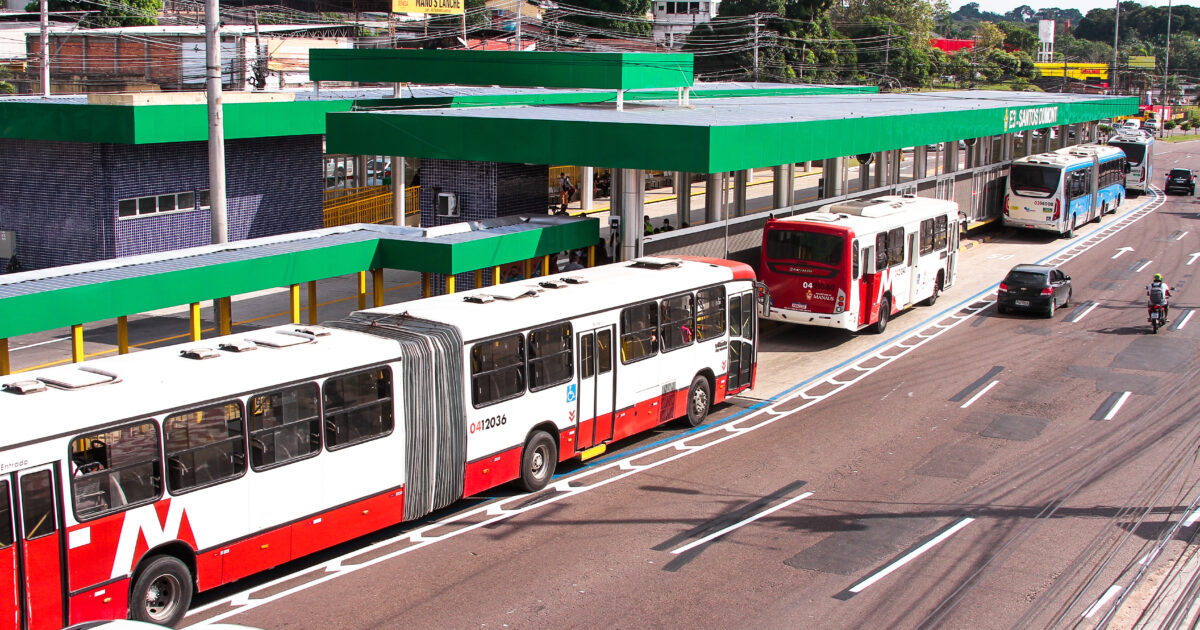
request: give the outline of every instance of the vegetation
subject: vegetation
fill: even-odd
[[[80,24],[85,27],[96,28],[157,25],[157,17],[163,6],[162,0],[103,0],[95,2],[87,0],[48,0],[48,11],[93,11]],[[31,12],[39,11],[39,0],[33,0],[26,5],[25,10]]]

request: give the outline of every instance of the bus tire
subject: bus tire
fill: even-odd
[[[521,488],[528,492],[535,492],[544,488],[552,477],[557,463],[557,447],[552,436],[543,431],[535,431],[530,437],[524,448],[522,456],[520,483]]]
[[[1063,238],[1069,239],[1074,237],[1074,221],[1071,217],[1067,229],[1061,233]]]
[[[697,375],[693,380],[689,389],[687,404],[687,421],[690,426],[695,427],[701,425],[706,420],[711,404],[711,387],[707,378],[702,375]]]
[[[936,303],[943,285],[943,275],[939,272],[934,284],[931,295],[923,302],[927,306],[932,306]]]
[[[886,330],[890,314],[890,299],[885,296],[882,300],[880,306],[879,318],[872,328],[872,331],[876,334],[883,334]]]
[[[129,615],[131,619],[172,627],[181,621],[189,608],[193,592],[193,581],[187,566],[174,556],[161,555],[151,558],[139,573],[129,594]]]

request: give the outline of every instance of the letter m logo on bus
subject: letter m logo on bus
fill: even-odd
[[[167,499],[151,505],[139,508],[126,512],[117,546],[112,569],[111,578],[117,578],[129,574],[132,570],[135,559],[142,557],[147,551],[160,545],[175,540],[180,540],[190,545],[194,551],[196,547],[194,534],[181,503]]]

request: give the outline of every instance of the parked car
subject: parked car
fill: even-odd
[[[1071,277],[1058,268],[1050,265],[1022,264],[1012,268],[1000,284],[998,290],[997,309],[999,313],[1006,313],[1012,310],[1021,310],[1044,313],[1046,317],[1053,317],[1056,308],[1069,306],[1072,295]]]
[[[1156,133],[1159,129],[1159,123],[1157,119],[1148,119],[1142,123],[1142,128]]]
[[[1173,168],[1167,173],[1166,182],[1164,188],[1166,193],[1169,194],[1174,190],[1182,191],[1189,195],[1195,195],[1195,176],[1190,169],[1182,168]]]

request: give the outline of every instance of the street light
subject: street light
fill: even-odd
[[[1171,0],[1168,0],[1168,19],[1166,37],[1166,50],[1164,64],[1164,68],[1162,92],[1162,101],[1160,105],[1159,128],[1159,132],[1160,138],[1165,137],[1165,116],[1167,101],[1167,84],[1169,76],[1170,40],[1172,9]]]

